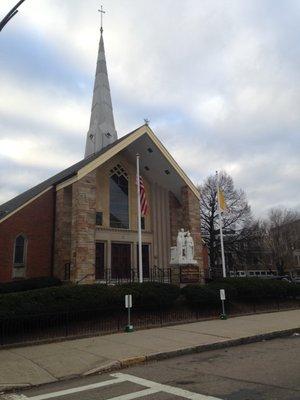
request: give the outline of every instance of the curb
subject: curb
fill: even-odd
[[[216,343],[187,347],[166,352],[153,353],[145,356],[139,356],[118,360],[88,371],[81,376],[85,376],[105,373],[141,364],[148,362],[157,361],[178,357],[179,356],[215,350],[247,344],[289,336],[295,333],[300,333],[300,327],[282,331],[278,331],[241,338],[222,341]]]
[[[290,336],[295,333],[300,333],[300,327],[281,331],[276,331],[268,333],[235,339],[226,340],[210,344],[187,347],[166,352],[153,353],[148,355],[132,357],[109,362],[105,364],[87,371],[77,376],[67,377],[62,378],[49,383],[49,384],[62,381],[71,380],[71,379],[106,373],[150,362],[174,358],[179,356],[198,353],[215,350],[258,342],[266,340],[271,340],[277,338],[282,338]],[[43,385],[20,384],[12,385],[0,385],[0,395],[6,392],[11,392],[15,390],[27,389]]]
[[[113,362],[108,362],[108,363],[92,369],[87,371],[80,376],[88,376],[113,371],[120,369],[122,366],[121,362],[119,361],[111,361]]]

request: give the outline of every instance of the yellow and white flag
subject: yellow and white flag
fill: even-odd
[[[226,212],[228,211],[228,207],[226,203],[224,192],[220,189],[218,189],[218,195],[219,207],[221,212]]]

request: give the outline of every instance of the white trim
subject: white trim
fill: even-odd
[[[103,154],[99,155],[99,157],[95,159],[77,171],[77,175],[64,182],[57,186],[57,190],[59,190],[79,180],[92,171],[103,164],[135,141],[140,137],[146,134],[158,148],[178,174],[192,191],[199,200],[200,198],[200,193],[196,187],[177,163],[160,141],[155,135],[153,131],[147,126],[142,126],[119,143],[114,146]]]
[[[56,186],[56,191],[58,191],[64,188],[65,187],[70,185],[78,180],[77,177],[77,175],[74,176],[68,179],[57,185]]]
[[[14,210],[2,219],[1,218],[0,223],[4,222],[6,220],[19,211],[25,207],[29,204],[31,203],[44,194],[51,189],[52,189],[53,185],[51,185],[46,189],[26,202],[27,203],[22,204],[21,206]]]

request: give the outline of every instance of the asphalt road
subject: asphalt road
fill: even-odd
[[[151,400],[184,399],[207,400],[212,398],[231,400],[300,400],[300,336],[293,336],[288,338],[268,341],[174,358],[133,367],[113,373],[95,376],[47,385],[18,393],[15,399],[28,398],[34,400],[45,400],[49,398],[65,400],[128,400],[136,398]]]

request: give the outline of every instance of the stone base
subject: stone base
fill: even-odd
[[[172,268],[172,284],[178,285],[179,286],[189,284],[197,284],[201,283],[201,275],[199,267],[197,264],[188,264],[184,265],[173,265]]]
[[[180,283],[185,284],[191,284],[200,283],[201,279],[199,268],[199,266],[194,264],[189,264],[187,265],[181,265],[180,268]]]

